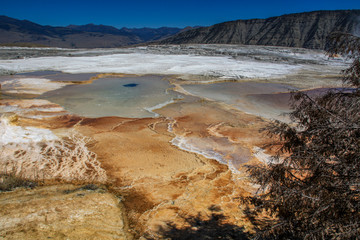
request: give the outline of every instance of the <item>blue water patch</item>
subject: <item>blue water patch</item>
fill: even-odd
[[[149,75],[145,76],[127,77],[119,78],[115,77],[111,78],[107,77],[94,81],[90,84],[79,84],[69,85],[57,90],[48,92],[38,97],[62,105],[68,111],[81,116],[90,117],[118,116],[123,117],[137,118],[146,117],[154,117],[158,116],[152,110],[157,106],[161,106],[177,98],[178,94],[168,90],[173,86],[162,76]]]
[[[125,84],[122,86],[126,87],[129,87],[130,88],[138,86],[139,84],[134,83],[130,83],[129,84]]]

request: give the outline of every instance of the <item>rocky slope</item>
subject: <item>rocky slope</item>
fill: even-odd
[[[356,34],[360,34],[360,10],[340,10],[336,11],[319,11],[285,15],[266,19],[239,20],[217,24],[209,27],[204,27],[183,32],[159,42],[162,44],[186,44],[191,43],[214,44],[235,44],[258,45],[283,46],[290,47],[298,47],[316,49],[323,49],[325,45],[326,39],[329,34],[334,31],[338,31]]]

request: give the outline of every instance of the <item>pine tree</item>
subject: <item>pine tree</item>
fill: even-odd
[[[274,239],[360,239],[360,93],[360,38],[347,34],[335,33],[330,36],[328,52],[331,55],[342,54],[353,60],[351,66],[343,72],[343,82],[348,86],[340,89],[334,89],[316,96],[310,96],[303,92],[297,92],[292,95],[292,111],[290,115],[293,123],[289,124],[277,121],[271,123],[265,130],[269,134],[278,139],[280,144],[277,153],[268,165],[247,166],[251,178],[261,186],[257,194],[244,200],[255,207],[248,214],[254,217],[266,212],[275,218],[258,227],[258,237]]]

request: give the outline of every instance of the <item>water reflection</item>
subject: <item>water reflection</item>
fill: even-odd
[[[89,117],[116,116],[137,118],[140,117],[154,117],[157,115],[150,110],[170,102],[177,98],[178,94],[168,90],[172,86],[161,76],[139,76],[137,77],[109,78],[98,79],[91,84],[67,86],[61,89],[46,93],[39,97],[45,99],[49,100],[62,106],[68,111],[82,116]]]

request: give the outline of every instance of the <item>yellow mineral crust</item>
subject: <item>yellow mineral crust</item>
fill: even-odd
[[[178,102],[156,111],[170,117],[164,118],[131,119],[112,117],[89,119],[84,119],[76,125],[76,130],[87,136],[92,137],[96,143],[89,149],[96,153],[115,190],[124,196],[124,203],[130,223],[130,227],[135,235],[156,234],[159,227],[164,225],[168,220],[180,225],[184,223],[181,216],[192,216],[200,214],[205,218],[211,215],[210,206],[216,206],[227,217],[230,223],[245,227],[246,231],[251,231],[251,224],[244,218],[239,197],[247,195],[254,190],[244,177],[244,172],[233,173],[227,166],[214,160],[208,159],[199,154],[183,150],[171,142],[176,136],[195,137],[199,139],[214,139],[208,143],[214,143],[227,141],[231,145],[245,148],[251,153],[253,146],[260,146],[267,141],[258,131],[266,122],[256,117],[239,112],[229,111],[211,103]],[[254,157],[249,155],[246,160],[250,160]]]
[[[87,189],[72,185],[54,185],[56,186],[39,187],[33,190],[27,189],[19,189],[12,192],[0,193],[0,239],[77,239],[81,240],[96,239],[132,239],[128,232],[124,215],[124,211],[118,199],[113,195],[102,189]]]
[[[184,224],[183,216],[193,216],[200,214],[205,220],[213,213],[211,209],[215,209],[226,216],[229,223],[244,227],[246,231],[252,231],[252,226],[244,216],[239,197],[246,196],[255,190],[246,179],[246,175],[241,171],[235,172],[226,165],[212,159],[205,158],[201,151],[214,150],[224,153],[224,160],[241,158],[238,166],[253,160],[252,152],[254,147],[259,147],[270,140],[257,131],[267,123],[263,120],[217,103],[206,101],[199,101],[199,98],[187,97],[182,100],[159,109],[155,111],[165,117],[136,119],[115,117],[87,118],[65,115],[55,116],[51,118],[37,119],[32,119],[21,117],[18,124],[49,128],[54,132],[61,131],[75,131],[92,139],[89,150],[97,155],[97,159],[106,173],[108,186],[113,192],[122,197],[131,233],[136,237],[156,235],[160,226],[164,226],[169,220],[179,226]],[[200,141],[204,144],[204,148],[197,151],[187,150],[181,145],[175,144],[174,138],[195,140],[186,147],[190,147]],[[62,222],[64,228],[71,228],[71,223]],[[95,220],[88,219],[89,223],[94,223],[93,228],[102,228],[95,225]],[[62,234],[63,230],[53,230],[54,234]],[[76,205],[83,204],[76,201]],[[113,211],[109,209],[103,211]]]

